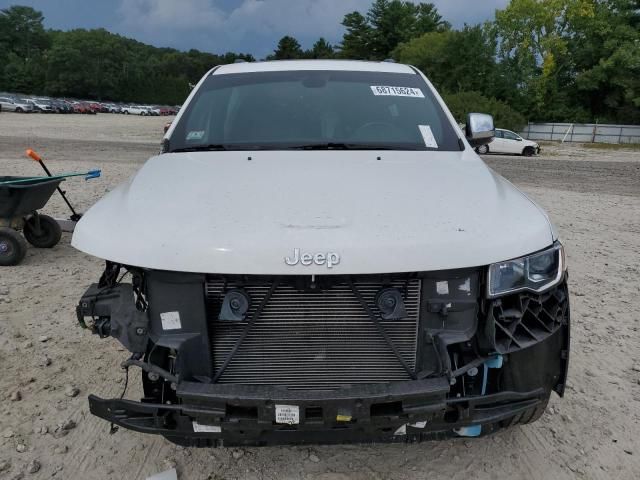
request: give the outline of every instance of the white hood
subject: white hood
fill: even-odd
[[[548,219],[540,209],[511,184],[490,170],[469,148],[464,152],[279,151],[186,153],[161,155],[150,159],[132,179],[112,191],[89,210],[75,228],[72,245],[88,254],[128,265],[175,271],[234,274],[359,274],[438,270],[478,266],[521,256],[550,246],[554,239]],[[286,265],[284,258],[293,256],[294,249],[311,254],[336,252],[341,261],[331,269],[324,265]]]

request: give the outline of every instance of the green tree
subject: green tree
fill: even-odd
[[[181,103],[190,91],[189,84],[198,81],[206,71],[219,64],[231,63],[240,58],[250,61],[255,59],[250,55],[231,52],[219,55],[192,50],[183,52],[168,48],[158,48],[99,29],[95,30],[48,31],[43,28],[43,14],[28,7],[11,7],[0,12],[0,91],[20,92],[30,94],[45,94],[104,100],[116,100],[149,103]]]
[[[450,25],[442,19],[434,5],[429,3],[414,4],[413,2],[397,0],[375,0],[365,17],[358,12],[353,12],[346,15],[342,23],[346,29],[341,46],[341,57],[377,60],[389,59],[392,51],[401,43],[405,42],[429,32],[448,29]]]
[[[27,92],[42,89],[45,79],[42,67],[44,53],[49,45],[49,38],[44,28],[42,14],[30,7],[18,6],[13,6],[6,9],[0,10],[0,85],[4,85],[4,90]]]
[[[39,55],[50,46],[49,39],[43,25],[44,18],[41,12],[37,11],[30,7],[22,6],[13,6],[0,11],[0,52],[13,53],[25,60],[29,60],[35,55]]]
[[[524,91],[523,97],[528,103],[523,106],[535,118],[543,118],[553,120],[566,114],[567,87],[572,84],[573,63],[569,50],[569,42],[574,33],[574,25],[586,18],[593,18],[598,0],[512,0],[505,10],[496,12],[496,30],[501,40],[499,57],[503,60],[511,60],[511,73],[517,73],[520,77],[510,79]]]
[[[484,110],[495,114],[501,125],[517,129],[520,111],[530,120],[585,121],[640,123],[640,0],[511,0],[506,8],[497,12],[495,22],[452,30],[432,4],[397,0],[375,0],[366,13],[351,12],[343,18],[345,32],[338,52],[323,37],[305,52],[296,39],[289,36],[282,38],[271,58],[354,58],[376,60],[392,57],[421,68],[449,100],[461,121],[467,110]],[[102,30],[51,31],[44,28],[42,14],[30,7],[14,6],[0,11],[0,91],[5,91],[148,103],[181,103],[194,83],[210,68],[240,59],[253,60],[252,55],[230,52],[220,55],[194,50],[183,52],[169,48],[158,48]]]
[[[374,58],[381,59],[389,58],[392,52],[400,43],[408,41],[425,33],[431,32],[447,25],[442,19],[433,4],[415,4],[411,2],[396,0],[375,0],[367,15],[368,20],[373,29],[371,48]]]
[[[438,88],[448,92],[469,91],[478,91],[490,96],[495,94],[494,86],[496,82],[497,71],[495,58],[496,46],[496,40],[491,34],[488,28],[479,25],[474,27],[466,26],[461,30],[449,30],[430,32],[399,45],[393,53],[393,57],[400,62],[411,64],[423,71]]]
[[[640,123],[640,0],[612,0],[596,3],[594,16],[580,19],[574,26],[574,34],[569,40],[568,50],[576,69],[575,95],[573,99],[581,108],[602,121],[629,123]]]
[[[362,59],[364,60],[372,58],[372,53],[371,46],[373,29],[364,16],[358,12],[353,12],[345,15],[342,24],[345,28],[345,32],[343,38],[340,49],[340,56],[344,58],[355,59]]]
[[[306,56],[313,59],[330,59],[335,57],[335,52],[333,46],[322,37],[317,41],[315,42],[311,49]]]
[[[269,59],[276,60],[299,59],[304,58],[305,55],[298,41],[294,37],[288,36],[284,36],[279,41],[276,49],[272,55],[268,57]]]

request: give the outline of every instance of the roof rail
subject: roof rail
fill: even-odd
[[[390,63],[396,63],[396,61],[395,60],[391,58],[386,58],[388,59],[383,60],[383,62]]]
[[[234,60],[234,64],[245,63],[246,63],[248,62],[244,59],[239,58]]]

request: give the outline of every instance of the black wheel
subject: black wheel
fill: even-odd
[[[510,426],[529,424],[534,422],[538,420],[544,413],[548,404],[551,395],[547,395],[538,405],[531,408],[509,419],[503,421],[501,426],[506,427],[512,427]]]
[[[28,246],[24,238],[16,231],[12,229],[4,227],[0,227],[0,266],[10,266],[19,264],[25,257]]]
[[[37,218],[34,214],[25,224],[24,229],[24,236],[30,244],[37,248],[51,248],[59,243],[62,233],[61,228],[55,219],[46,215],[38,215]],[[40,228],[38,232],[37,223],[39,218]]]
[[[21,113],[23,112],[22,108],[18,107],[15,110],[16,113]]]
[[[535,151],[533,148],[534,147],[526,147],[523,151],[522,155],[523,154],[525,156],[530,157],[534,155]]]
[[[487,145],[483,145],[477,148],[477,152],[480,154],[488,154],[489,152],[489,146]]]

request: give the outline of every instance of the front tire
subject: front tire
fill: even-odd
[[[488,145],[483,145],[479,147],[478,146],[477,152],[480,154],[488,154],[490,150]]]
[[[0,266],[11,266],[18,265],[24,258],[28,248],[27,243],[23,237],[16,231],[12,229],[4,227],[0,227]]]
[[[25,222],[24,231],[24,236],[30,244],[37,248],[51,248],[58,244],[62,235],[62,231],[60,226],[55,219],[46,215],[38,215],[40,224],[40,232],[37,231],[36,224],[36,216],[32,217]]]
[[[530,157],[534,155],[535,151],[533,147],[525,147],[525,148],[522,153],[523,156]]]

